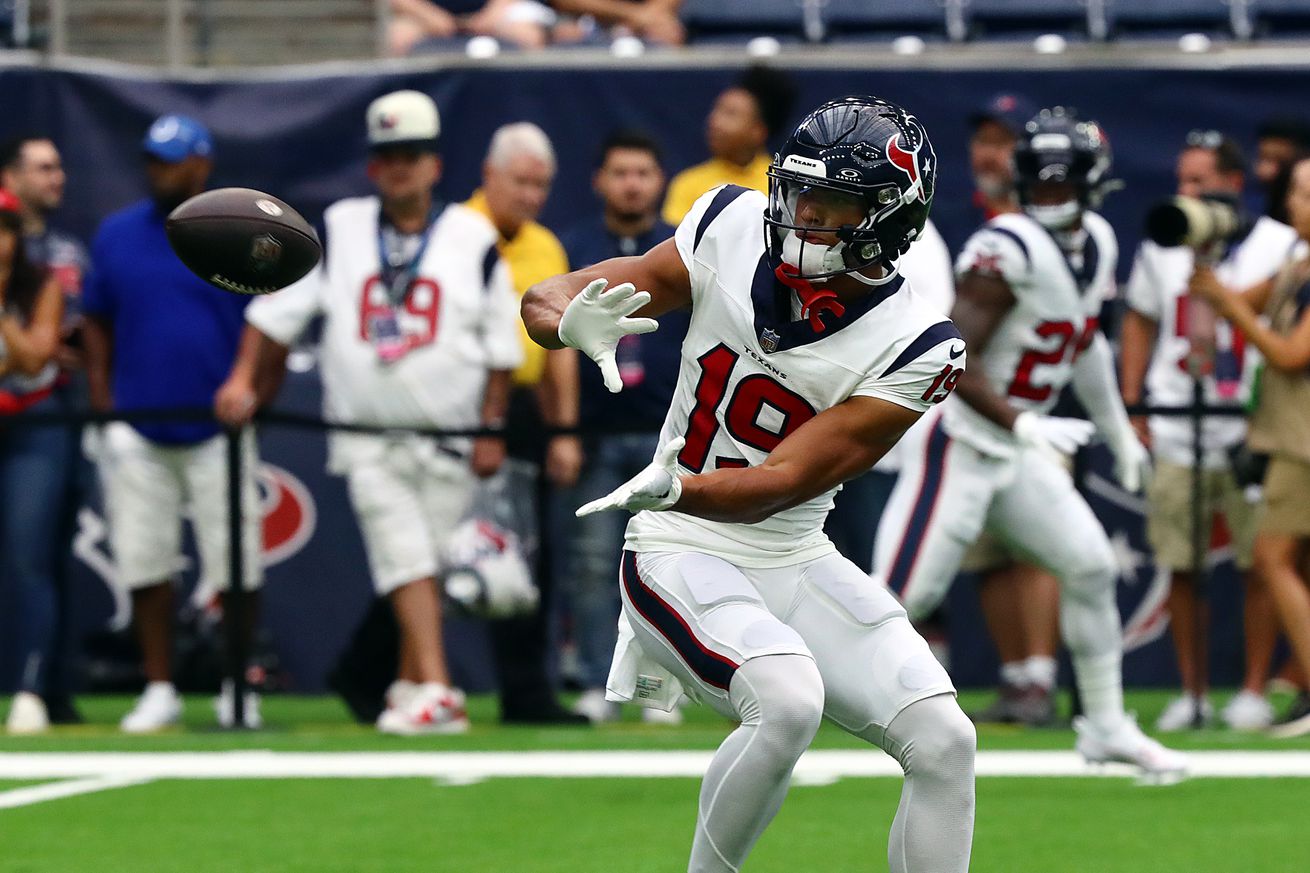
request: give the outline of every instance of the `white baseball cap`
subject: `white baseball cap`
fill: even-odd
[[[436,151],[440,130],[439,114],[435,103],[428,95],[412,90],[401,90],[384,95],[376,99],[369,105],[366,114],[369,146],[372,150],[397,146],[406,146],[427,151]]]

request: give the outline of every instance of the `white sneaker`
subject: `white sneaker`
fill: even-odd
[[[153,682],[148,684],[144,692],[138,699],[134,708],[120,721],[120,729],[128,733],[146,733],[156,731],[179,722],[182,714],[182,702],[174,686],[167,682]]]
[[[573,712],[584,716],[594,724],[618,721],[621,713],[619,704],[605,699],[605,690],[601,688],[595,688],[584,691],[572,708]]]
[[[417,683],[403,679],[396,679],[388,688],[385,694],[386,708],[402,708],[410,701],[421,686]]]
[[[49,722],[47,710],[43,700],[37,694],[30,692],[19,692],[13,696],[6,724],[8,734],[32,734],[43,733],[49,729]]]
[[[1180,731],[1209,725],[1213,720],[1213,706],[1207,698],[1198,698],[1185,693],[1171,701],[1158,718],[1155,725],[1157,730],[1167,732]]]
[[[426,683],[417,687],[408,700],[400,706],[387,708],[379,717],[376,725],[378,730],[384,733],[407,736],[462,733],[468,730],[469,724],[465,709],[465,697],[462,691],[436,683]]]
[[[677,726],[683,723],[684,718],[681,705],[677,704],[669,711],[652,708],[642,708],[642,721],[647,724],[670,726]]]
[[[1117,728],[1108,732],[1100,730],[1087,717],[1074,718],[1074,727],[1077,734],[1076,748],[1089,764],[1116,762],[1128,763],[1139,767],[1145,780],[1157,784],[1169,784],[1180,781],[1187,775],[1187,760],[1185,756],[1164,746],[1141,731],[1134,718],[1125,715]]]
[[[1274,719],[1274,710],[1269,701],[1261,695],[1247,690],[1242,690],[1229,701],[1222,711],[1223,722],[1234,730],[1245,731],[1260,731],[1272,726]]]
[[[235,695],[232,680],[223,680],[220,693],[213,701],[218,724],[224,728],[234,727],[235,718],[234,711]],[[243,724],[246,729],[257,730],[264,726],[260,709],[261,701],[260,695],[252,691],[247,691],[244,698]]]

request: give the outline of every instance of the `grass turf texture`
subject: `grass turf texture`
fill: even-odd
[[[237,870],[247,873],[577,873],[583,871],[674,873],[685,868],[698,786],[693,779],[494,780],[470,786],[441,786],[422,779],[162,782],[113,790],[0,812],[0,873],[226,873]],[[1293,873],[1304,859],[1293,817],[1305,808],[1306,784],[1296,780],[1196,780],[1168,788],[1142,789],[1125,780],[1003,779],[981,779],[973,873],[1187,873],[1240,870],[1244,873]],[[899,796],[899,779],[849,779],[825,787],[796,787],[745,869],[750,873],[885,870],[885,839]]]
[[[730,724],[705,707],[687,706],[685,725],[675,728],[642,724],[635,707],[626,707],[623,722],[595,727],[507,727],[499,725],[495,696],[477,695],[468,701],[473,730],[462,736],[407,738],[382,736],[370,727],[356,724],[336,698],[283,695],[265,697],[263,708],[266,728],[258,732],[225,732],[215,726],[211,697],[188,696],[183,726],[149,736],[127,736],[117,731],[118,720],[133,706],[128,696],[85,696],[77,702],[88,724],[56,728],[44,735],[11,737],[0,734],[0,752],[45,751],[216,751],[236,749],[267,749],[277,751],[450,751],[715,749],[730,729]],[[1310,748],[1310,738],[1279,741],[1259,735],[1217,728],[1164,735],[1165,742],[1180,749],[1304,750]],[[1008,726],[980,726],[980,750],[1072,750],[1074,732],[1066,727],[1030,731]],[[1128,694],[1128,707],[1138,712],[1143,727],[1149,730],[1173,694],[1169,692],[1137,691]],[[862,748],[865,744],[825,722],[813,748]],[[991,697],[983,691],[962,693],[961,704],[967,711],[983,707]],[[8,710],[8,700],[0,700],[0,713]],[[1214,694],[1217,703],[1226,700],[1227,694]],[[1287,700],[1275,701],[1280,713]]]

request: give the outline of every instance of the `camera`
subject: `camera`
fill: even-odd
[[[1206,193],[1199,197],[1177,196],[1157,204],[1151,208],[1146,217],[1146,236],[1157,244],[1166,247],[1183,245],[1199,250],[1203,250],[1221,247],[1240,236],[1245,229],[1247,221],[1235,196],[1225,193]]]

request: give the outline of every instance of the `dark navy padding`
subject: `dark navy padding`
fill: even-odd
[[[955,339],[963,339],[953,322],[945,320],[929,327],[906,348],[902,352],[882,374],[880,378],[885,377],[910,364],[928,350],[941,343]]]
[[[1094,237],[1089,231],[1086,235],[1082,269],[1076,269],[1073,265],[1064,249],[1059,244],[1054,235],[1047,231],[1051,238],[1052,242],[1069,272],[1080,295],[1084,295],[1094,279],[1099,262],[1099,248]]]
[[[1007,228],[995,226],[990,226],[989,230],[1013,240],[1020,249],[1024,257],[1026,269],[1031,269],[1031,256],[1028,247],[1022,238],[1015,232]]]
[[[924,478],[910,515],[905,533],[886,580],[887,585],[898,595],[902,595],[923,545],[931,518],[940,493],[945,463],[945,457],[950,441],[939,418],[929,436],[926,447],[927,462],[925,466]]]
[[[704,234],[710,225],[726,207],[740,196],[751,189],[736,185],[728,184],[723,187],[714,197],[698,223],[694,236],[693,251],[697,248]]]
[[[492,275],[500,260],[497,244],[492,243],[485,254],[482,263],[482,278],[484,290],[490,291]]]
[[[774,330],[780,337],[775,353],[822,340],[856,321],[902,288],[905,280],[899,274],[888,284],[876,287],[867,295],[856,302],[845,304],[845,311],[840,317],[830,313],[823,319],[826,329],[822,332],[815,332],[808,319],[791,320],[791,300],[792,290],[778,281],[767,253],[761,255],[752,282],[751,294],[757,340],[765,329]]]
[[[698,677],[710,685],[727,691],[738,665],[726,657],[708,648],[697,639],[684,619],[641,580],[634,552],[625,550],[623,554],[622,581],[631,602],[641,616],[669,641],[679,656]]]

